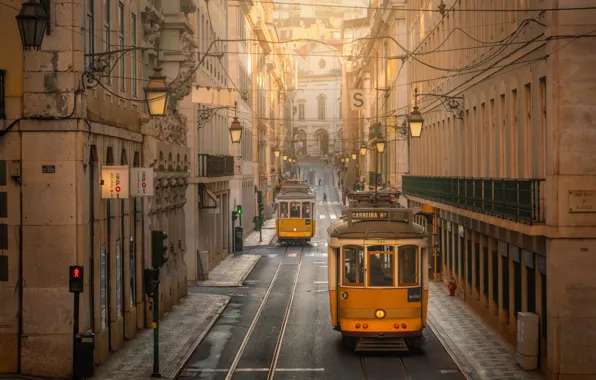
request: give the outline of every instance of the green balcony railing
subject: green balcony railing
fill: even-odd
[[[403,192],[406,196],[410,195],[461,208],[527,224],[540,224],[545,222],[545,214],[543,198],[544,179],[497,179],[475,178],[441,177],[409,176],[403,176]]]

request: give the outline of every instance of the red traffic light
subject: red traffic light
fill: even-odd
[[[84,276],[83,267],[81,266],[70,266],[69,269],[69,274],[70,280],[82,280]]]

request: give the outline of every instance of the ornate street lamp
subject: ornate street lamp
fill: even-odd
[[[367,152],[367,146],[363,144],[360,148],[360,155],[365,156]]]
[[[345,158],[342,157],[340,161],[343,163],[344,161],[345,163]]]
[[[277,158],[281,157],[280,156],[281,151],[280,151],[279,147],[276,146],[274,149],[274,156]]]
[[[357,153],[355,152],[354,151],[351,155],[352,160],[356,160],[357,157]]]
[[[144,89],[146,101],[147,101],[148,111],[151,116],[163,116],[166,114],[170,96],[170,90],[166,83],[166,77],[161,74],[162,68],[156,67],[152,76],[149,77],[149,81],[147,85]]]
[[[415,88],[415,97],[414,95],[415,104],[411,113],[408,119],[410,130],[411,136],[414,138],[420,138],[424,121],[418,109],[417,102],[418,91]]]
[[[231,137],[232,143],[240,143],[243,129],[237,117],[235,116],[233,120],[229,129]]]
[[[39,50],[41,46],[46,31],[49,27],[49,17],[43,6],[36,0],[29,0],[23,3],[20,11],[16,18],[22,44],[24,50]]]
[[[282,158],[284,161],[288,160],[288,155],[286,154],[285,153],[282,157]]]
[[[350,157],[345,157],[345,160],[346,164],[349,163],[350,159]]]
[[[376,143],[377,150],[379,153],[383,153],[385,148],[385,141],[383,139],[379,139]]]

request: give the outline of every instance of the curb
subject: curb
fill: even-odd
[[[476,380],[465,368],[464,364],[456,354],[453,348],[448,343],[445,337],[438,330],[434,325],[434,322],[431,322],[431,317],[427,315],[427,325],[432,331],[435,335],[445,350],[451,358],[455,363],[464,377],[468,380]]]
[[[255,255],[253,256],[257,256],[257,258],[249,268],[246,272],[241,279],[238,284],[238,286],[243,286],[243,284],[246,279],[250,274],[258,262],[260,261],[261,255]]]
[[[205,337],[210,331],[231,300],[231,297],[228,297],[227,301],[220,308],[211,319],[209,323],[192,345],[190,347],[184,357],[176,368],[172,373],[173,374],[166,377],[167,380],[173,380],[177,378],[180,374],[199,344],[203,341]]]

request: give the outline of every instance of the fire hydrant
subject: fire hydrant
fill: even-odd
[[[450,294],[450,296],[455,296],[456,288],[457,290],[457,285],[455,279],[452,277],[449,282],[448,287]]]

